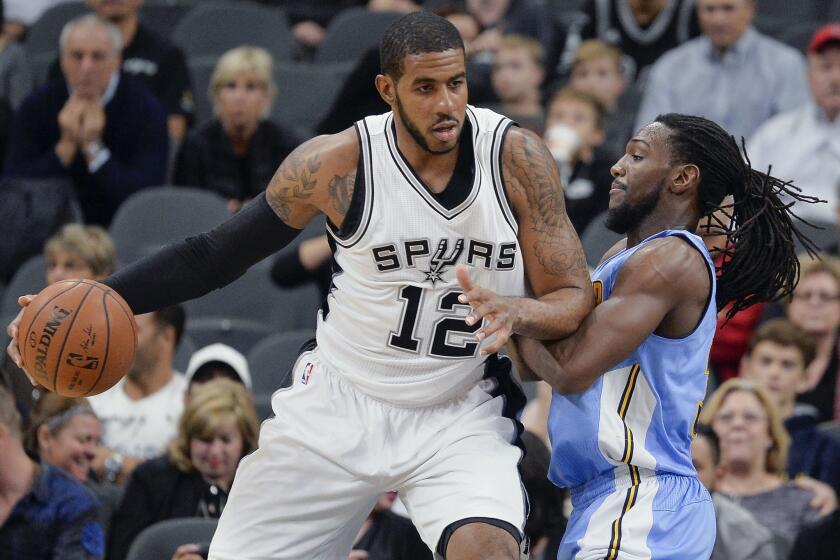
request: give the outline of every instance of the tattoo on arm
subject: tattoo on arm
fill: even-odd
[[[329,181],[329,191],[331,203],[333,207],[342,217],[346,215],[349,209],[354,190],[356,173],[354,171],[342,176],[336,175]]]
[[[586,261],[578,242],[574,242],[576,235],[566,215],[565,202],[561,179],[554,159],[539,138],[532,134],[518,133],[508,135],[510,147],[504,152],[504,182],[524,197],[527,202],[531,225],[537,236],[534,246],[535,253],[545,272],[552,275],[568,273],[574,271],[586,270]]]
[[[278,170],[275,180],[266,193],[267,201],[277,214],[284,222],[288,222],[292,212],[292,206],[311,197],[317,184],[316,174],[322,166],[317,152],[307,157],[293,152],[283,163]]]

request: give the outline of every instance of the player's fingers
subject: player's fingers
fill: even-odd
[[[469,314],[464,318],[467,325],[471,326],[477,323],[487,316],[493,313],[495,309],[494,305],[490,302],[484,303],[473,308]]]
[[[496,315],[480,330],[476,334],[476,338],[481,341],[488,338],[494,334],[498,334],[501,329],[509,328],[509,326],[504,318]]]
[[[462,289],[465,293],[470,291],[475,287],[470,277],[469,272],[466,266],[462,264],[460,264],[455,267],[456,278],[461,286]]]
[[[498,352],[508,341],[512,332],[509,328],[502,328],[495,332],[496,338],[494,341],[483,348],[480,353],[482,355],[489,355]]]

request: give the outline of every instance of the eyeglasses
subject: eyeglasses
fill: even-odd
[[[793,300],[808,301],[815,299],[820,303],[823,303],[833,301],[840,299],[840,295],[836,294],[831,294],[826,292],[810,291],[804,291],[798,292],[799,291],[793,293]]]

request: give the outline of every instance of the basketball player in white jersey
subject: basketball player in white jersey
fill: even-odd
[[[382,72],[375,86],[393,111],[364,119],[347,131],[306,141],[284,161],[264,194],[216,229],[174,245],[105,279],[139,313],[198,296],[233,281],[249,266],[285,246],[317,213],[325,213],[336,264],[333,286],[319,316],[317,340],[301,354],[293,371],[293,385],[273,395],[274,418],[263,424],[258,451],[242,460],[208,556],[213,560],[245,559],[345,560],[361,524],[381,492],[396,489],[426,544],[441,558],[452,560],[520,559],[527,504],[516,467],[521,458],[512,406],[524,402],[509,374],[509,364],[494,355],[514,332],[538,339],[558,339],[574,331],[595,303],[581,246],[565,212],[563,193],[555,163],[539,138],[493,112],[468,106],[463,42],[454,27],[441,17],[420,11],[400,19],[387,30],[381,45]],[[503,296],[483,323],[465,321],[470,308],[461,302],[455,264],[468,266],[476,280]],[[19,360],[14,340],[9,352]]]

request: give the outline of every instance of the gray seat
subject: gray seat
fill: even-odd
[[[233,48],[246,44],[265,48],[274,57],[275,61],[292,60],[295,44],[290,28],[284,16],[280,12],[255,5],[242,2],[232,4],[207,2],[198,5],[183,16],[178,23],[172,33],[172,40],[183,48],[187,57],[213,55],[218,56]]]
[[[832,421],[825,421],[820,423],[817,427],[818,431],[819,431],[831,437],[840,445],[840,422]]]
[[[341,12],[331,20],[327,27],[323,41],[315,55],[315,61],[319,63],[354,62],[360,59],[368,50],[377,46],[388,26],[402,15],[398,13],[384,12],[373,12],[361,7],[347,9]]]
[[[800,22],[789,24],[779,32],[778,37],[782,42],[799,50],[804,53],[807,49],[813,35],[821,24],[814,21],[800,21]]]
[[[345,63],[333,64],[302,64],[286,63],[275,65],[273,74],[278,91],[271,108],[271,118],[300,130],[312,131],[331,108],[353,65]]]
[[[253,266],[242,276],[227,286],[185,304],[188,316],[192,318],[207,317],[235,319],[246,319],[269,325],[274,332],[305,327],[314,326],[315,316],[319,303],[317,288],[313,285],[307,285],[288,290],[281,290],[272,283],[269,274],[269,263],[268,259]]]
[[[314,330],[302,329],[278,333],[265,338],[256,344],[247,355],[253,383],[253,393],[258,394],[271,394],[279,388],[286,387],[291,384],[290,373],[304,343],[314,338]]]
[[[125,201],[119,208],[109,228],[117,248],[117,254],[121,263],[126,264],[156,251],[163,246],[214,227],[230,217],[226,201],[214,193],[199,189],[175,187],[158,187],[142,190]]]
[[[797,228],[809,238],[820,250],[824,250],[840,241],[840,232],[836,223],[810,221],[811,225],[795,221]],[[796,243],[797,252],[803,252],[805,249],[802,243],[797,238]]]
[[[208,91],[213,71],[218,60],[217,56],[198,56],[189,58],[187,62],[194,93],[194,111],[196,122],[200,125],[212,119],[213,117],[213,103]]]
[[[223,343],[239,351],[244,355],[261,340],[274,333],[275,329],[264,323],[247,319],[214,317],[196,317],[187,320],[186,331],[198,349],[214,343]]]
[[[46,263],[43,255],[35,255],[27,260],[16,272],[4,290],[0,307],[0,316],[9,316],[14,317],[18,312],[20,308],[17,302],[18,297],[22,295],[39,293],[46,285]],[[5,331],[5,324],[3,324],[3,331]]]
[[[41,53],[49,53],[54,60],[59,50],[59,36],[65,24],[76,17],[91,12],[84,1],[75,1],[58,4],[45,11],[29,28],[24,45],[27,52],[30,56]]]
[[[156,523],[143,530],[134,540],[127,555],[125,560],[170,560],[179,545],[194,543],[207,543],[211,541],[217,525],[218,521],[214,519],[196,518],[177,518]]]
[[[185,373],[191,357],[199,347],[194,342],[190,337],[188,333],[183,333],[176,349],[175,355],[173,359],[173,365],[174,369],[182,373]]]
[[[591,267],[597,266],[606,251],[624,237],[606,228],[605,221],[607,212],[603,212],[591,220],[581,236],[581,240],[584,252],[586,256],[587,262]]]

